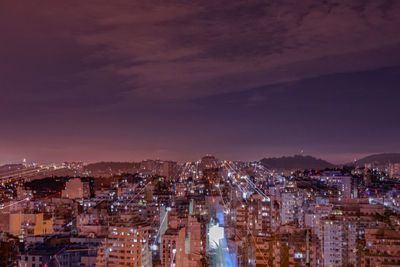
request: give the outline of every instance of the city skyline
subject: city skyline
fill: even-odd
[[[395,158],[368,158],[358,164],[341,168],[319,166],[312,169],[307,167],[275,165],[268,161],[254,162],[232,162],[218,159],[209,154],[194,162],[179,163],[170,161],[147,160],[135,163],[86,164],[73,162],[56,165],[9,165],[0,167],[1,190],[0,213],[0,261],[2,266],[52,267],[57,266],[67,267],[74,266],[97,267],[117,266],[192,267],[234,267],[311,266],[322,267],[363,266],[399,266],[400,262],[400,193],[400,157],[397,153]]]
[[[17,2],[4,0],[0,5],[0,39],[2,46],[0,68],[0,163],[19,162],[24,157],[38,162],[85,161],[135,161],[147,159],[195,160],[208,152],[229,160],[258,160],[264,157],[290,155],[304,153],[336,163],[345,163],[370,154],[386,152],[400,152],[398,115],[400,111],[398,100],[400,96],[400,37],[398,30],[400,23],[400,3],[393,1],[360,2],[356,1],[310,1],[305,3],[250,1],[189,1],[147,2],[117,0],[112,3],[105,1],[66,2],[42,1]]]
[[[345,267],[400,267],[400,1],[392,0],[144,0],[20,0],[1,0],[0,9],[0,266],[9,267]]]

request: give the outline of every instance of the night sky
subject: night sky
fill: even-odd
[[[357,1],[345,0],[312,1],[284,0],[174,0],[168,1],[144,0],[89,0],[81,1],[29,0],[23,1],[1,0],[0,8],[0,163],[19,162],[25,157],[30,161],[54,162],[80,160],[92,162],[102,160],[127,161],[154,158],[178,160],[195,160],[207,152],[224,159],[257,160],[265,156],[293,155],[300,151],[335,162],[346,162],[367,154],[382,152],[400,152],[400,1],[392,0]]]

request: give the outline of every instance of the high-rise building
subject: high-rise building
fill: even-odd
[[[387,169],[388,169],[388,173],[390,177],[394,178],[395,177],[400,177],[400,163],[389,163]]]
[[[322,246],[322,250],[323,266],[350,266],[348,265],[356,266],[357,262],[357,222],[349,220],[347,217],[343,216],[342,212],[338,210],[333,210],[330,215],[322,219],[321,220],[322,238],[321,242]]]
[[[281,224],[296,223],[300,221],[303,221],[302,214],[300,207],[302,206],[302,200],[301,196],[294,187],[285,187],[285,188],[281,194],[281,198],[280,202],[281,206]]]
[[[311,228],[300,228],[290,225],[282,226],[275,232],[270,241],[270,251],[268,255],[273,266],[297,266],[295,267],[304,266],[319,266],[318,258],[318,247],[317,238],[312,233]]]
[[[142,267],[151,266],[151,253],[149,249],[149,237],[150,225],[142,222],[127,222],[118,225],[110,226],[108,236],[99,248],[96,262],[96,266],[100,267],[135,266]]]
[[[271,234],[271,220],[273,215],[271,211],[271,206],[270,199],[262,196],[259,194],[255,193],[250,196],[249,200],[248,215],[248,223],[249,227],[252,231],[254,236],[267,236]]]
[[[187,260],[185,260],[186,255],[185,252],[185,235],[186,229],[183,227],[179,229],[168,229],[162,237],[161,248],[161,258],[162,266],[167,267],[173,266],[180,267],[184,267]]]

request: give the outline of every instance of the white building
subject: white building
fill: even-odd
[[[336,220],[330,219],[322,219],[322,248],[323,262],[323,266],[343,266],[343,241],[344,243],[343,236],[343,227],[342,223]]]
[[[295,188],[285,188],[285,189],[281,194],[281,201],[280,199],[281,207],[281,223],[282,225],[290,223],[300,222],[303,221],[303,213],[301,209],[302,205],[302,199],[301,195],[297,192]]]
[[[333,210],[329,216],[321,219],[322,241],[321,239],[322,246],[323,266],[357,266],[357,256],[356,252],[357,244],[357,227],[356,222],[347,219],[343,216],[341,211]]]

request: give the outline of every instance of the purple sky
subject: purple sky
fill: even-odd
[[[289,155],[300,151],[336,162],[345,162],[369,153],[400,152],[400,2],[394,0],[358,1],[345,0],[311,1],[281,0],[277,1],[243,0],[230,1],[176,0],[167,1],[105,0],[65,1],[43,0],[18,1],[5,0],[0,2],[0,163],[20,161],[24,157],[36,161],[89,160],[139,160],[147,158],[194,160],[206,153],[214,153],[218,158],[254,160],[267,156]]]

